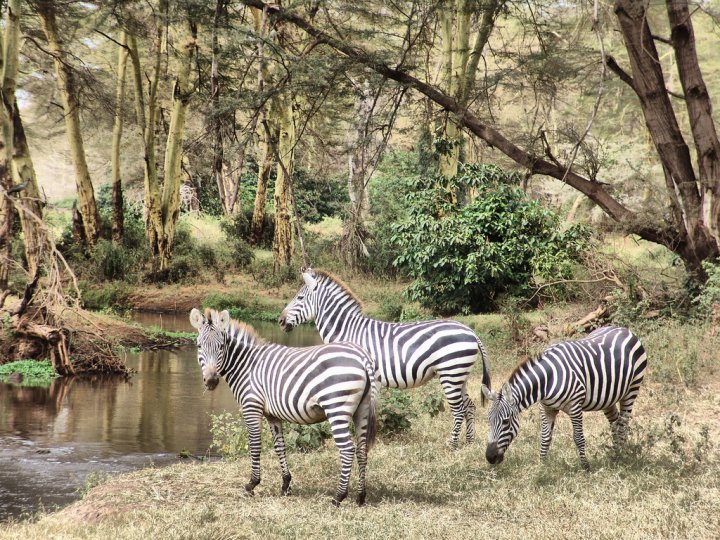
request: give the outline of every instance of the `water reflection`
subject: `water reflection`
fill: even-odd
[[[195,349],[177,351],[150,351],[128,356],[127,364],[138,372],[128,381],[121,377],[92,377],[54,380],[49,388],[26,388],[0,383],[0,520],[34,510],[41,500],[44,505],[67,504],[77,497],[76,491],[90,471],[121,472],[152,464],[160,465],[175,461],[177,453],[184,450],[199,456],[207,452],[211,441],[209,415],[238,409],[227,385],[222,384],[213,392],[204,391]],[[312,327],[302,327],[290,334],[283,334],[277,325],[268,322],[253,325],[268,340],[295,345],[312,345],[320,342],[317,332]],[[187,316],[137,316],[135,320],[172,330],[191,330]]]

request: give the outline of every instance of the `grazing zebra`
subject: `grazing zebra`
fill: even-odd
[[[602,327],[582,339],[558,343],[549,347],[537,358],[528,360],[516,367],[499,394],[483,386],[483,395],[493,403],[488,411],[489,429],[486,458],[492,465],[501,462],[508,447],[519,430],[519,413],[539,401],[541,405],[541,459],[547,455],[557,414],[561,409],[570,416],[573,428],[573,435],[583,469],[589,470],[589,464],[585,455],[585,442],[582,423],[584,411],[603,411],[611,425],[615,447],[619,448],[625,441],[626,430],[643,378],[647,363],[645,351],[640,341],[629,329],[621,327]]]
[[[349,427],[351,418],[355,426],[359,478],[357,502],[361,506],[365,500],[365,471],[368,451],[374,443],[376,408],[378,390],[374,366],[366,352],[354,344],[338,344],[301,348],[292,348],[264,342],[250,326],[231,320],[228,312],[206,311],[204,315],[198,309],[192,309],[189,320],[198,331],[198,358],[206,388],[212,390],[217,386],[220,376],[224,376],[241,407],[248,433],[251,459],[251,478],[245,489],[247,495],[253,495],[253,490],[260,482],[261,423],[264,415],[272,431],[274,447],[280,462],[282,474],[282,495],[289,495],[291,477],[286,460],[282,426],[283,421],[301,424],[313,424],[328,420],[341,458],[340,479],[333,503],[337,506],[347,495],[350,472],[355,451]]]
[[[475,407],[467,392],[467,380],[479,352],[483,363],[482,383],[490,387],[487,356],[484,346],[469,327],[452,320],[439,320],[405,323],[387,323],[364,316],[360,302],[345,284],[329,273],[308,269],[301,270],[305,284],[283,311],[278,321],[286,332],[305,321],[314,319],[318,330],[325,343],[344,341],[358,344],[368,351],[375,361],[380,382],[386,387],[406,389],[420,386],[437,376],[450,406],[454,421],[449,442],[451,447],[456,448],[463,418],[466,422],[466,441],[472,443],[475,435],[474,417]]]

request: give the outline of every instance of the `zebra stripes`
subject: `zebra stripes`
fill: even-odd
[[[190,315],[191,324],[198,330],[198,359],[206,387],[212,391],[217,385],[220,376],[224,376],[241,408],[247,428],[251,461],[251,479],[244,489],[249,496],[260,482],[261,418],[266,417],[272,431],[274,447],[282,469],[282,496],[290,492],[291,475],[287,464],[282,427],[283,421],[310,425],[328,419],[341,459],[340,477],[333,504],[338,505],[346,498],[353,457],[356,452],[359,471],[357,503],[362,506],[365,500],[365,473],[368,451],[375,439],[375,412],[378,390],[373,362],[364,350],[354,344],[336,344],[302,348],[292,348],[263,342],[251,327],[231,320],[228,312],[206,311],[204,315],[194,308]],[[356,433],[356,449],[353,444],[349,425],[352,418]]]
[[[647,363],[645,351],[640,341],[629,329],[620,327],[602,327],[580,340],[557,343],[545,350],[538,358],[526,361],[517,367],[499,393],[495,393],[483,386],[483,394],[493,402],[488,411],[489,429],[486,459],[493,464],[501,462],[508,447],[519,431],[519,413],[537,402],[541,402],[541,458],[546,457],[551,441],[556,416],[561,410],[569,414],[573,428],[573,436],[583,469],[589,470],[589,464],[585,455],[585,441],[582,422],[584,412],[602,410],[610,423],[615,447],[621,446],[625,440],[627,427],[643,378]]]
[[[305,284],[283,311],[278,321],[286,332],[307,320],[314,320],[324,343],[353,342],[364,348],[375,361],[380,383],[386,387],[406,389],[420,386],[438,376],[453,416],[453,424],[449,444],[456,448],[463,419],[466,423],[466,441],[473,442],[475,434],[474,416],[476,408],[467,391],[467,380],[478,355],[482,356],[483,384],[490,386],[486,349],[470,328],[455,321],[439,320],[408,323],[386,323],[363,315],[361,304],[348,287],[329,273],[308,269],[301,271]]]

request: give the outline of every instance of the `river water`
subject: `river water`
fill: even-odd
[[[49,388],[25,388],[0,382],[0,521],[30,515],[40,508],[51,509],[76,500],[88,474],[111,474],[130,471],[147,466],[161,466],[180,461],[178,454],[184,451],[196,456],[207,455],[211,440],[209,415],[237,411],[237,405],[224,381],[212,393],[204,390],[194,346],[184,350],[164,351],[148,351],[127,355],[127,365],[137,371],[127,382],[124,378],[101,376],[82,378],[55,379]],[[295,346],[315,345],[321,341],[314,327],[305,325],[286,335],[276,324],[257,322],[252,326],[269,341]],[[139,313],[133,317],[139,322],[172,330],[193,331],[186,314],[170,315]]]

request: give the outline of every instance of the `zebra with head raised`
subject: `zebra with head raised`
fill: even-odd
[[[305,284],[283,311],[278,321],[286,332],[307,320],[314,320],[323,341],[329,343],[342,341],[356,343],[365,349],[375,361],[380,382],[386,387],[406,389],[420,386],[437,376],[451,409],[454,421],[449,443],[452,447],[456,447],[463,420],[466,420],[466,440],[472,443],[475,433],[474,419],[475,407],[467,392],[467,380],[478,355],[482,356],[483,384],[490,386],[487,357],[483,344],[469,327],[452,320],[436,320],[406,323],[388,323],[365,316],[362,312],[362,305],[348,287],[335,277],[323,271],[314,271],[308,268],[301,271]]]
[[[231,320],[228,311],[207,310],[204,314],[194,308],[190,315],[191,324],[198,330],[198,359],[206,388],[212,390],[217,386],[220,376],[224,376],[241,408],[248,434],[251,463],[251,479],[244,489],[249,496],[260,482],[261,423],[264,415],[273,433],[274,447],[280,462],[282,474],[282,495],[289,495],[291,477],[286,460],[282,421],[311,425],[328,419],[341,459],[340,479],[333,503],[337,506],[347,495],[353,457],[356,451],[359,471],[357,503],[363,505],[365,500],[365,472],[368,452],[374,441],[377,397],[378,391],[373,362],[364,350],[354,344],[339,344],[294,348],[265,343],[250,326]],[[353,444],[349,425],[351,418],[355,426],[356,450]]]
[[[585,455],[585,440],[583,430],[583,412],[602,410],[610,423],[615,447],[620,447],[625,441],[627,427],[644,375],[647,363],[646,353],[640,341],[629,329],[620,327],[604,327],[596,330],[583,339],[558,343],[547,348],[539,357],[525,361],[516,367],[499,394],[483,386],[483,393],[492,403],[488,411],[489,429],[486,458],[492,465],[501,462],[508,447],[518,433],[520,412],[537,402],[541,403],[541,437],[540,454],[543,459],[547,456],[557,413],[562,410],[570,416],[573,428],[573,436],[583,469],[589,470],[589,464]]]

